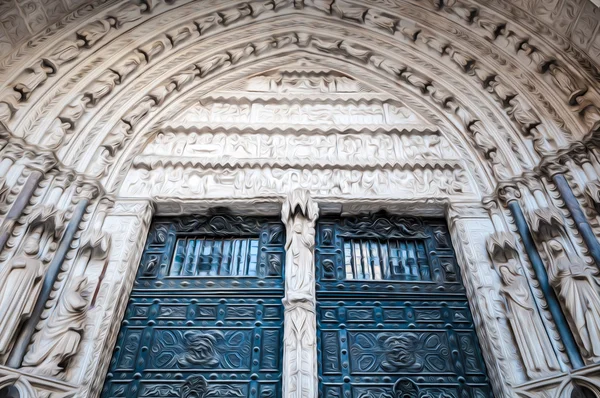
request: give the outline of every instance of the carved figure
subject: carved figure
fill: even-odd
[[[24,70],[17,80],[19,82],[14,86],[14,90],[21,94],[21,100],[27,100],[33,91],[47,80],[49,74],[53,73],[52,69],[45,66],[43,62],[39,61],[38,63]]]
[[[69,361],[77,352],[82,337],[89,300],[86,290],[89,286],[88,279],[82,275],[75,278],[49,319],[47,324],[37,336],[29,351],[23,361],[24,370],[34,373],[47,376],[56,376],[64,371]]]
[[[570,258],[569,252],[558,238],[551,238],[546,242],[548,254],[551,258],[549,269],[549,275],[551,283],[558,293],[575,329],[575,333],[583,347],[585,356],[595,362],[600,361],[600,295],[598,291],[599,287],[597,278],[598,271],[578,258],[573,262]]]
[[[42,280],[45,270],[43,262],[38,257],[40,248],[39,241],[44,230],[40,227],[31,233],[24,243],[22,253],[12,258],[0,271],[0,355],[6,354],[11,347],[13,338],[21,323],[31,315],[42,286]]]
[[[526,277],[518,271],[516,259],[511,258],[499,265],[498,269],[502,282],[501,292],[506,301],[507,315],[528,376],[533,379],[545,376],[560,369],[552,346],[545,331],[544,326],[534,306]]]
[[[316,314],[314,260],[315,232],[315,223],[318,216],[318,208],[305,190],[295,190],[289,194],[282,208],[282,220],[286,227],[286,292],[283,301],[285,311],[284,334],[284,349],[286,358],[297,358],[284,362],[283,375],[288,380],[284,380],[284,396],[299,398],[312,398],[317,395],[316,348]]]

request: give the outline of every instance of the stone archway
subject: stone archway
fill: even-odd
[[[556,270],[567,261],[588,277],[590,292],[597,292],[597,266],[600,262],[597,134],[600,127],[600,104],[596,47],[597,27],[585,46],[578,33],[570,32],[579,49],[557,27],[549,27],[518,6],[480,1],[389,2],[340,0],[271,1],[221,2],[118,1],[87,5],[33,38],[1,61],[0,117],[3,145],[0,172],[2,191],[1,270],[12,270],[19,260],[42,264],[43,272],[24,293],[33,296],[30,310],[6,304],[21,319],[20,330],[0,330],[13,335],[0,356],[3,373],[22,366],[29,372],[68,382],[81,397],[98,394],[129,292],[152,214],[167,215],[200,212],[212,207],[229,207],[238,212],[277,213],[286,195],[298,188],[307,191],[323,212],[352,214],[380,210],[447,217],[493,386],[498,397],[532,394],[561,385],[564,372],[580,372],[593,379],[600,354],[593,343],[594,321],[580,316],[579,304],[563,297],[566,277]],[[82,337],[74,349],[54,353],[61,359],[48,375],[32,358],[60,333],[68,300],[78,293],[87,304],[70,315],[76,322],[71,331]],[[511,299],[525,306],[534,320],[524,326],[511,316]],[[519,329],[538,335],[544,348],[537,351],[518,343]],[[31,235],[44,243],[34,251],[26,248]],[[590,9],[589,26],[598,26],[597,10]],[[538,7],[539,18],[550,18]]]

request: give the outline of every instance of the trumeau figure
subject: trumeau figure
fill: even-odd
[[[283,373],[286,380],[284,384],[284,397],[312,398],[317,396],[316,359],[316,318],[314,249],[315,245],[315,223],[318,216],[318,208],[309,195],[308,191],[298,189],[290,193],[282,208],[282,220],[286,227],[286,263],[285,268],[286,290],[283,302],[285,310],[284,335],[284,351],[288,358],[298,358],[294,361],[284,361]]]
[[[45,270],[45,266],[39,257],[40,251],[40,241],[44,227],[39,226],[26,239],[21,253],[12,258],[0,271],[0,355],[6,355],[11,347],[14,336],[20,325],[24,321],[31,315],[42,286],[42,280]]]
[[[583,348],[585,357],[594,362],[600,361],[600,299],[597,269],[584,263],[582,259],[569,254],[568,249],[556,238],[551,238],[545,243],[550,259],[549,272],[550,282],[556,290],[575,330],[575,334]]]
[[[55,376],[64,371],[68,362],[77,352],[82,335],[89,298],[87,293],[88,281],[87,277],[80,276],[75,278],[60,301],[57,307],[50,317],[48,323],[37,337],[23,361],[24,370],[44,376]]]
[[[501,292],[506,301],[507,315],[528,376],[532,379],[546,376],[560,369],[554,351],[539,315],[535,309],[529,286],[526,277],[519,272],[517,259],[509,258],[506,262],[500,263],[498,269],[502,283]]]

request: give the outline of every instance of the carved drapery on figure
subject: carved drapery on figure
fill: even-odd
[[[500,290],[505,302],[507,316],[522,360],[528,377],[533,380],[547,376],[560,370],[560,366],[549,338],[535,305],[527,279],[520,271],[521,266],[519,261],[514,236],[504,233],[495,233],[488,242],[488,251],[493,261],[502,282]]]
[[[12,346],[13,339],[21,323],[30,316],[42,286],[42,280],[45,270],[45,265],[39,257],[40,251],[40,240],[45,230],[40,226],[34,229],[26,239],[21,253],[12,258],[0,271],[0,355],[6,355]]]
[[[23,362],[24,370],[30,372],[46,376],[56,376],[61,373],[72,356],[76,354],[81,340],[87,309],[89,303],[88,280],[86,276],[77,276],[73,281],[50,318],[47,326],[41,333],[31,347]]]
[[[284,337],[283,390],[283,396],[287,398],[316,398],[318,391],[317,364],[316,329],[315,265],[314,260],[315,232],[315,223],[318,216],[318,207],[310,197],[308,191],[296,190],[289,194],[282,208],[282,220],[286,227],[286,246],[285,295],[283,302],[285,310]]]
[[[600,361],[600,299],[597,268],[586,264],[583,260],[573,253],[570,248],[565,247],[565,240],[558,238],[551,238],[543,244],[549,257],[549,274],[550,282],[557,292],[566,311],[576,337],[583,349],[583,356],[594,362]]]

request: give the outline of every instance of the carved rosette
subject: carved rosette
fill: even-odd
[[[316,398],[318,393],[316,327],[315,267],[314,260],[315,234],[315,225],[318,214],[318,205],[312,201],[308,191],[303,190],[294,190],[287,196],[282,208],[282,220],[286,227],[286,246],[285,295],[283,303],[285,309],[284,328],[283,383],[283,396],[287,398]]]

